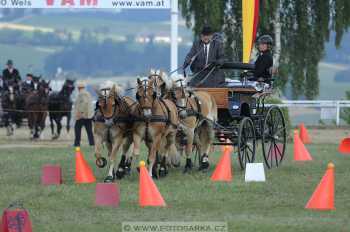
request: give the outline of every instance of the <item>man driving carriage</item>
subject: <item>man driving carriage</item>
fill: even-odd
[[[194,42],[192,47],[190,51],[187,55],[185,59],[183,67],[185,68],[189,66],[193,74],[193,78],[189,81],[189,86],[198,87],[213,87],[221,85],[225,82],[224,76],[220,74],[220,70],[215,70],[211,71],[214,66],[218,65],[223,63],[224,59],[224,51],[222,41],[219,41],[219,39],[214,37],[214,33],[211,27],[205,25],[202,30],[200,40]]]
[[[18,85],[21,80],[21,78],[19,72],[13,65],[13,61],[12,60],[8,60],[6,64],[7,68],[3,70],[3,81],[6,82],[11,80],[16,82]]]
[[[34,90],[33,75],[29,73],[26,76],[26,80],[22,83],[21,88],[24,95],[25,93],[25,95],[33,91]]]

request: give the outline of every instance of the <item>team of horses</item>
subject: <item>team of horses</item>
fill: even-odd
[[[94,121],[94,128],[96,165],[102,168],[106,166],[108,162],[102,155],[102,144],[106,145],[110,162],[108,174],[105,178],[105,182],[111,182],[122,178],[131,171],[131,167],[138,165],[141,146],[143,142],[148,149],[148,156],[149,172],[151,176],[157,178],[166,176],[171,166],[179,166],[181,154],[185,153],[186,161],[184,172],[188,172],[193,169],[192,157],[195,149],[200,153],[200,163],[199,170],[206,171],[209,166],[209,154],[211,145],[214,139],[213,127],[217,117],[217,106],[214,98],[206,92],[188,88],[185,79],[181,76],[172,78],[162,71],[151,71],[147,78],[137,78],[136,89],[136,100],[123,95],[123,91],[119,85],[111,82],[106,82],[99,88],[97,106]],[[117,156],[120,152],[121,156],[118,164]]]
[[[164,177],[169,173],[169,167],[179,167],[182,155],[186,158],[184,173],[192,170],[194,166],[192,160],[194,152],[199,154],[199,170],[206,171],[209,167],[209,152],[214,139],[213,125],[217,119],[217,106],[214,98],[206,92],[187,87],[185,78],[181,76],[170,77],[164,72],[151,70],[147,77],[137,79],[135,90],[135,98],[124,96],[124,92],[120,85],[109,81],[102,84],[97,90],[98,96],[94,118],[94,130],[96,165],[101,168],[108,166],[108,173],[104,180],[106,182],[112,182],[123,177],[131,172],[132,167],[138,167],[142,143],[146,145],[148,152],[147,158],[150,175],[155,178]],[[38,139],[44,129],[47,115],[49,114],[52,139],[58,139],[61,133],[62,126],[61,122],[63,117],[67,118],[66,130],[70,131],[70,125],[72,105],[71,96],[74,89],[74,81],[70,80],[65,81],[60,91],[52,93],[49,81],[36,77],[33,80],[33,88],[29,91],[23,91],[17,83],[9,81],[3,84],[2,95],[3,120],[9,135],[13,135],[14,125],[20,126],[23,118],[27,117],[32,139]],[[103,147],[107,147],[109,162],[103,156]]]
[[[60,135],[62,125],[61,123],[62,117],[67,116],[67,130],[69,131],[71,116],[72,103],[70,99],[72,93],[74,89],[74,81],[70,80],[65,81],[62,88],[59,92],[52,92],[50,86],[50,81],[45,80],[40,77],[33,77],[32,83],[25,85],[27,83],[19,83],[15,81],[4,81],[1,91],[1,103],[3,112],[2,119],[3,123],[7,130],[7,135],[12,136],[16,127],[20,127],[22,125],[23,119],[27,118],[31,139],[39,139],[43,130],[44,131],[47,115],[49,115],[52,132],[52,138],[57,139]],[[56,123],[57,131],[54,130],[55,124]]]

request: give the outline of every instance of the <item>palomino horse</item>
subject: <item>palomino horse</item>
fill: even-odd
[[[25,102],[25,111],[27,112],[28,124],[31,133],[32,139],[36,139],[40,138],[41,133],[45,127],[45,121],[47,116],[48,104],[48,97],[50,89],[49,84],[51,83],[44,80],[41,80],[38,84],[37,82],[36,90],[29,94]]]
[[[159,86],[163,86],[165,93],[164,97],[173,101],[177,107],[180,119],[178,134],[179,139],[178,139],[177,144],[181,152],[181,147],[185,146],[186,159],[185,172],[191,170],[193,166],[191,158],[193,148],[193,144],[196,144],[197,149],[199,150],[200,158],[200,165],[199,170],[207,170],[209,167],[209,162],[208,157],[211,145],[214,139],[214,134],[213,127],[214,123],[217,119],[217,107],[215,99],[209,94],[203,91],[191,91],[187,89],[185,78],[181,76],[172,79],[164,73],[160,73],[157,77]],[[168,83],[172,82],[171,88]]]
[[[69,132],[70,128],[71,113],[72,107],[71,95],[74,90],[74,81],[72,80],[67,79],[64,83],[61,90],[58,92],[54,92],[49,95],[48,106],[50,122],[51,131],[53,140],[58,139],[60,135],[62,127],[61,121],[63,117],[67,117],[67,121],[66,128],[67,132]],[[56,127],[57,129],[55,133],[55,128],[54,122],[56,123]]]
[[[121,97],[121,89],[111,82],[107,80],[100,88],[98,92],[99,97],[98,100],[94,120],[94,127],[95,149],[96,163],[98,167],[103,168],[107,163],[106,159],[102,157],[101,153],[103,144],[106,144],[110,161],[109,171],[107,176],[104,181],[107,182],[112,182],[116,179],[121,179],[124,175],[130,171],[131,165],[131,158],[127,160],[127,154],[129,149],[132,144],[132,117],[131,113],[137,105],[135,101],[129,97]],[[122,146],[122,154],[121,161],[117,167],[116,155]]]
[[[160,89],[158,88],[154,79],[145,78],[137,80],[137,91],[136,95],[139,105],[143,122],[134,122],[133,136],[134,146],[139,147],[142,140],[144,140],[148,148],[149,170],[149,174],[154,177],[163,176],[167,175],[167,165],[166,161],[168,155],[176,155],[176,150],[172,149],[175,142],[177,127],[179,121],[176,106],[172,101],[160,98]],[[157,153],[161,156],[160,168],[158,168]],[[139,150],[134,148],[134,155],[139,156]]]

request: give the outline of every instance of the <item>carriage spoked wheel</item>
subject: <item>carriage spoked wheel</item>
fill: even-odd
[[[244,170],[246,166],[246,163],[250,163],[254,162],[255,158],[256,143],[255,130],[254,124],[252,120],[250,118],[246,117],[242,119],[239,125],[238,136],[238,144],[237,142],[238,156],[239,162],[242,170]]]
[[[284,116],[280,108],[276,106],[271,106],[266,113],[262,130],[262,146],[265,163],[268,168],[278,167],[282,161],[284,157],[286,144],[287,135],[285,121]]]

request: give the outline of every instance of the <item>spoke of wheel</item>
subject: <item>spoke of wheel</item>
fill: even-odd
[[[277,144],[275,144],[278,152],[279,152],[280,158],[281,156],[280,160],[282,160],[283,156],[282,151],[283,153],[283,149],[281,152]],[[284,148],[284,145],[283,146]]]
[[[251,147],[247,145],[247,147],[252,154],[254,153],[252,148]]]
[[[274,142],[274,152],[276,164],[276,167],[278,167],[278,162],[276,149],[276,145]],[[280,155],[280,154],[279,153],[279,155]]]
[[[270,160],[270,164],[272,168],[273,165],[273,157],[271,147],[272,149],[272,141],[270,144],[269,150]]]
[[[271,142],[269,148],[267,155],[268,154],[268,156],[266,158],[267,162],[268,161],[271,154],[270,152],[271,150]]]

